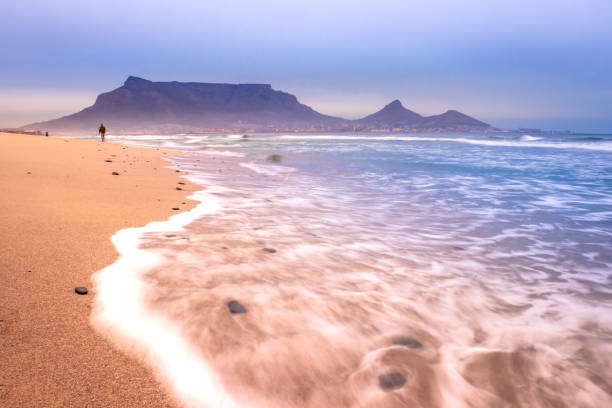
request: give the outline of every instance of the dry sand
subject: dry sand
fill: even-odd
[[[174,212],[171,207],[192,208],[195,203],[184,198],[199,187],[186,183],[183,191],[176,191],[179,173],[164,167],[170,164],[162,158],[173,152],[123,146],[119,144],[72,140],[49,137],[0,133],[0,407],[165,407],[174,405],[146,367],[116,350],[90,326],[89,319],[93,296],[91,274],[116,260],[117,254],[109,239],[118,229],[145,225],[151,221],[167,219]],[[75,294],[74,286],[87,286],[91,291],[86,297]],[[114,177],[113,170],[121,174]]]

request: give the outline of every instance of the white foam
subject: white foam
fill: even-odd
[[[260,174],[273,176],[291,172],[295,171],[296,169],[290,167],[275,165],[263,165],[253,162],[247,163],[239,163],[240,166],[248,169]]]
[[[449,142],[479,145],[505,147],[533,147],[563,149],[582,149],[589,150],[608,151],[612,152],[612,142],[596,142],[592,143],[564,142],[541,142],[534,139],[517,140],[492,140],[461,138],[437,137],[399,136],[351,136],[329,135],[310,135],[306,136],[294,135],[281,135],[281,139],[325,140],[346,140],[369,141],[412,141]],[[525,141],[533,141],[530,143],[525,143]]]
[[[216,150],[206,149],[204,150],[199,150],[198,153],[200,154],[204,154],[216,156],[237,157],[245,157],[245,154],[224,150],[225,151],[220,150]]]
[[[117,261],[96,273],[93,278],[95,283],[96,293],[91,319],[94,326],[117,342],[122,347],[137,354],[155,369],[156,374],[169,386],[174,396],[186,407],[242,407],[227,392],[217,375],[202,357],[199,352],[186,341],[177,325],[147,308],[145,302],[146,282],[141,279],[144,273],[162,261],[162,257],[152,252],[140,249],[139,244],[144,234],[155,232],[182,231],[187,224],[202,216],[215,213],[219,207],[219,203],[210,195],[203,192],[198,192],[188,198],[202,202],[191,211],[178,214],[163,222],[153,222],[141,228],[131,228],[118,231],[111,239],[120,255]]]
[[[544,138],[540,137],[536,137],[529,135],[524,135],[520,137],[520,140],[527,141],[532,141],[541,140]]]

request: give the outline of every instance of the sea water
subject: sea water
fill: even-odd
[[[202,202],[193,210],[140,229],[121,230],[112,238],[122,257],[96,275],[97,296],[92,321],[121,347],[142,357],[185,407],[612,407],[612,135],[448,134],[343,134],[107,136],[109,140],[135,145],[179,149],[189,154],[173,158],[169,165],[189,173],[185,181],[203,186],[192,198]],[[232,299],[245,307],[247,313],[231,314],[227,305]]]

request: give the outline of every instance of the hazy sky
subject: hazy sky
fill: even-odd
[[[1,2],[0,46],[0,126],[15,126],[72,113],[92,104],[97,94],[119,87],[129,74],[157,81],[271,83],[274,88],[296,94],[301,101],[326,114],[355,118],[371,113],[397,97],[407,107],[423,114],[434,114],[455,108],[499,127],[533,127],[612,132],[612,0],[494,0],[360,1],[328,0],[258,1],[56,0],[21,0]]]

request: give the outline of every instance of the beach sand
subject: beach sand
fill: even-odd
[[[164,167],[170,164],[162,158],[174,153],[153,149],[128,147],[113,143],[72,140],[49,137],[0,133],[0,368],[0,407],[166,407],[175,405],[146,367],[115,349],[89,324],[90,312],[95,291],[91,281],[91,274],[116,260],[117,255],[109,238],[119,229],[146,225],[149,221],[164,220],[174,213],[172,206],[186,211],[196,204],[185,197],[199,188],[186,181],[183,192],[176,189],[180,174]],[[91,292],[85,296],[75,295],[74,286],[87,286]]]

